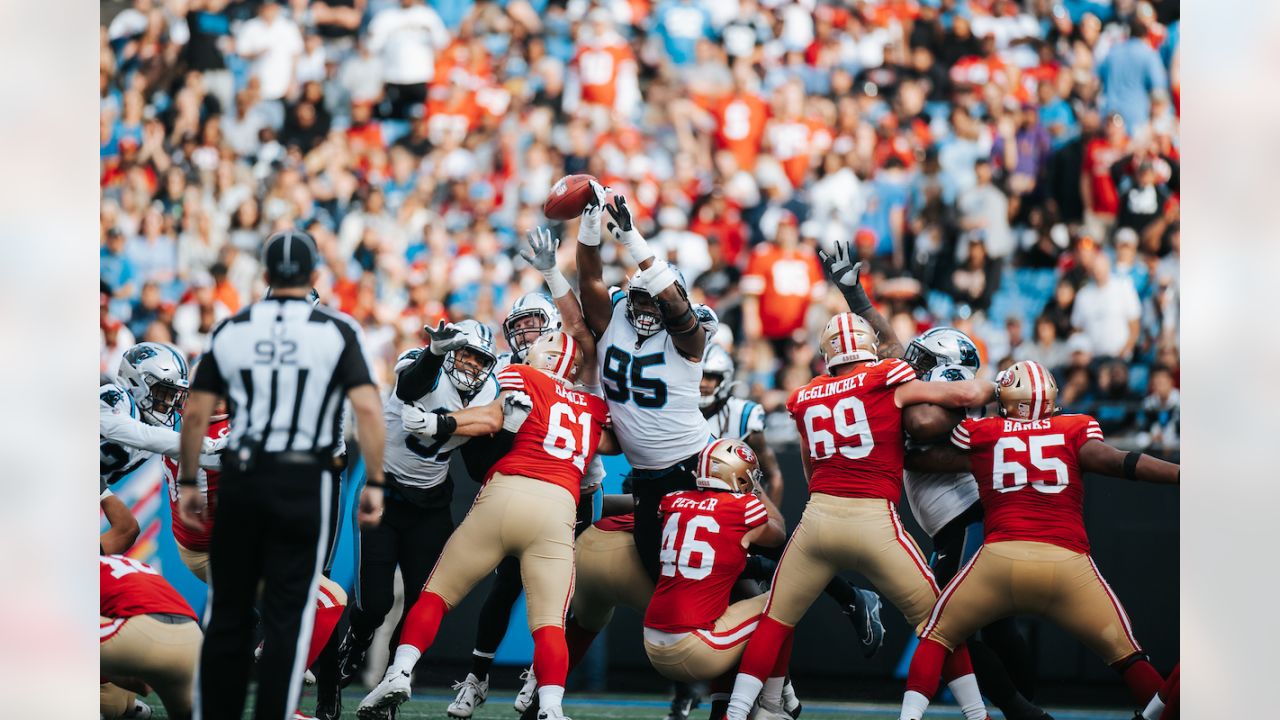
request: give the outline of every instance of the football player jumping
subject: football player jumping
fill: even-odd
[[[1093,562],[1083,521],[1084,471],[1156,483],[1178,484],[1179,466],[1138,452],[1125,453],[1106,444],[1097,421],[1086,415],[1056,415],[1057,386],[1051,374],[1036,362],[1023,361],[1003,372],[997,382],[1000,417],[963,420],[951,435],[952,448],[936,446],[913,452],[912,466],[922,470],[960,472],[967,468],[975,475],[986,516],[986,540],[979,553],[962,568],[937,601],[920,630],[921,641],[911,663],[901,714],[902,720],[920,720],[934,693],[946,656],[975,631],[1000,618],[1031,613],[1051,620],[1074,634],[1123,677],[1137,705],[1146,704],[1164,682],[1138,644],[1125,610]]]
[[[573,530],[579,491],[589,461],[598,451],[615,451],[605,403],[599,397],[572,388],[580,369],[588,379],[594,370],[592,346],[583,347],[566,332],[555,332],[542,337],[527,350],[527,365],[512,365],[501,372],[502,393],[496,401],[450,414],[430,414],[425,432],[437,437],[486,435],[505,430],[514,434],[513,449],[493,466],[467,517],[450,538],[405,623],[395,658],[382,682],[360,703],[358,718],[375,718],[381,708],[397,707],[410,697],[410,675],[421,654],[431,646],[445,613],[456,606],[483,577],[494,570],[504,557],[515,556],[520,560],[535,648],[534,664],[539,683],[539,720],[559,720],[569,657],[564,634],[564,614],[570,600],[573,581]]]
[[[810,498],[775,573],[765,614],[748,644],[734,688],[728,715],[731,720],[745,720],[767,679],[784,677],[788,660],[785,648],[796,624],[818,594],[841,569],[861,573],[914,624],[923,621],[940,591],[918,547],[903,527],[895,506],[902,495],[903,451],[902,408],[917,403],[933,403],[949,407],[983,406],[993,395],[993,385],[972,380],[949,383],[918,382],[912,367],[898,358],[879,360],[877,335],[868,322],[852,312],[833,316],[820,336],[818,345],[828,372],[793,392],[786,405],[800,432],[803,464],[809,482]],[[952,654],[945,672],[968,720],[983,720],[987,715],[964,647]],[[777,715],[781,698],[769,694],[761,698],[761,708]],[[897,345],[890,329],[886,328],[886,345]]]

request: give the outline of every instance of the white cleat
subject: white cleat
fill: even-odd
[[[317,682],[316,678],[312,672],[309,669],[304,672],[304,676],[303,681],[305,686],[314,686]]]
[[[357,717],[361,720],[378,720],[387,716],[384,710],[396,708],[407,701],[411,695],[411,681],[409,673],[390,668],[384,678],[361,702],[357,709]]]
[[[457,720],[465,720],[471,718],[475,710],[486,703],[489,686],[489,682],[487,677],[483,680],[478,679],[474,674],[469,673],[464,680],[453,685],[453,689],[458,691],[454,701],[448,706],[447,711],[448,716]]]
[[[135,698],[133,707],[126,711],[122,717],[134,720],[147,720],[153,717],[152,708],[141,700]]]
[[[786,679],[782,692],[782,700],[783,708],[788,716],[794,720],[798,718],[802,711],[803,707],[795,692],[790,679]]]
[[[536,697],[537,681],[532,669],[531,668],[524,671],[520,676],[524,683],[519,691],[513,704],[514,709],[518,713],[524,713],[530,706]]]
[[[537,720],[571,720],[566,716],[564,715],[561,708],[542,708],[538,711]]]
[[[781,707],[777,707],[763,701],[763,698],[750,716],[751,720],[792,720],[791,716],[784,711]]]

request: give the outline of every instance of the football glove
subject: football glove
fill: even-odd
[[[582,213],[578,229],[577,239],[580,244],[594,247],[599,245],[601,241],[600,225],[603,212],[602,204],[589,205]]]
[[[226,436],[215,439],[207,437],[202,439],[201,453],[205,455],[213,455],[222,452],[225,448],[227,444]]]
[[[519,249],[520,256],[536,269],[545,275],[556,268],[556,252],[560,241],[548,229],[539,227],[527,232],[528,247]]]
[[[606,228],[615,240],[624,246],[637,265],[655,256],[645,240],[635,228],[630,210],[626,207],[625,196],[615,195],[614,203],[605,207],[612,219],[606,223]]]
[[[439,356],[445,356],[448,352],[467,345],[467,339],[460,329],[451,323],[441,320],[437,327],[425,326],[424,330],[430,338],[429,349],[432,354]]]
[[[438,429],[439,415],[433,411],[428,411],[416,402],[405,403],[402,412],[402,426],[407,433],[429,437],[435,435]]]
[[[859,281],[862,268],[862,261],[854,263],[850,255],[849,242],[836,242],[831,255],[819,248],[818,253],[826,275],[837,287],[845,298],[853,313],[862,314],[873,306]]]
[[[532,401],[529,395],[521,391],[512,391],[505,394],[503,400],[503,430],[513,433],[518,432],[532,410]]]

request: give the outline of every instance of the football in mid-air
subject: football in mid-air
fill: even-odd
[[[590,183],[597,179],[587,174],[577,174],[563,177],[555,183],[544,202],[543,209],[545,217],[552,220],[566,220],[577,217],[584,211],[588,204],[595,202],[596,198]]]

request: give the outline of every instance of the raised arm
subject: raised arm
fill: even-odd
[[[819,247],[818,253],[826,275],[841,293],[851,311],[867,320],[878,336],[878,354],[879,358],[903,357],[904,348],[885,317],[874,307],[860,283],[862,262],[852,263],[848,242],[836,242],[833,254],[829,254]]]
[[[587,385],[597,384],[596,336],[589,327],[584,317],[582,307],[556,263],[557,251],[560,241],[544,228],[538,228],[528,233],[528,247],[520,250],[521,256],[542,274],[558,310],[561,315],[562,328],[577,342],[583,351],[584,361],[578,373],[578,381]]]
[[[430,338],[427,348],[419,351],[407,366],[397,365],[396,396],[404,402],[413,402],[425,396],[435,385],[442,367],[445,355],[452,350],[465,345],[466,340],[454,325],[441,320],[437,327],[425,326],[424,330]]]
[[[1180,484],[1180,466],[1137,451],[1125,452],[1111,446],[1100,440],[1093,439],[1087,441],[1080,449],[1078,456],[1081,469],[1085,471],[1146,482],[1166,484]]]
[[[605,206],[611,217],[606,227],[617,242],[623,245],[640,269],[632,279],[632,284],[648,292],[658,306],[664,325],[678,350],[693,361],[700,361],[707,338],[707,331],[703,327],[675,271],[666,261],[658,260],[650,247],[634,226],[631,215],[623,196],[616,194],[613,204]]]
[[[600,224],[602,209],[599,204],[588,207],[581,217],[578,232],[578,243],[576,253],[576,262],[578,271],[579,287],[586,323],[593,334],[598,337],[606,330],[612,317],[612,305],[610,301],[608,289],[603,280],[603,267],[599,247],[601,239]],[[598,194],[603,195],[603,191],[599,189]]]

